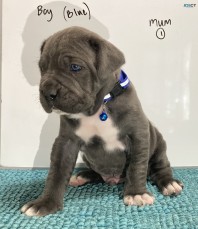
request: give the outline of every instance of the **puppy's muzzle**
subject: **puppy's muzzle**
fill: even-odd
[[[59,93],[61,86],[53,80],[47,80],[42,83],[41,82],[40,89],[40,93],[44,96],[47,101],[51,102],[56,100],[59,94]]]

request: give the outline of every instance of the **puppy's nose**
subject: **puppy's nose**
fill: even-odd
[[[52,92],[49,96],[49,100],[55,100],[57,96],[57,92],[56,94],[52,94]]]
[[[40,84],[40,91],[43,96],[44,96],[47,101],[54,101],[56,100],[58,95],[59,95],[59,92],[61,88],[61,84],[60,86],[59,83],[49,77],[49,75],[46,76],[47,79],[43,79]]]
[[[46,99],[52,101],[53,101],[57,98],[58,92],[58,90],[54,89],[51,90],[46,93],[45,94]]]

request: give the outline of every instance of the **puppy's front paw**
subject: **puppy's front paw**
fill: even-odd
[[[133,205],[137,206],[152,205],[154,202],[155,198],[147,193],[145,193],[141,195],[128,195],[124,196],[124,203],[127,205]]]
[[[54,213],[57,211],[62,209],[62,205],[57,203],[54,201],[48,198],[38,198],[37,200],[31,201],[26,204],[21,208],[21,212],[27,215],[28,216],[44,216],[49,214]]]
[[[174,181],[170,183],[165,187],[163,188],[162,193],[163,195],[168,196],[172,195],[176,195],[180,194],[183,188],[183,184],[179,182],[175,181]]]

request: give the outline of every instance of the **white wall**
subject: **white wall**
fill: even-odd
[[[91,20],[86,16],[75,16],[65,21],[63,15],[63,9],[70,10],[80,8],[87,11],[86,6],[79,0],[66,1],[22,0],[15,1],[9,0],[3,0],[3,13],[2,78],[1,151],[0,165],[4,166],[25,167],[44,167],[49,165],[49,156],[54,139],[58,132],[59,121],[58,116],[46,114],[41,107],[38,94],[39,74],[37,64],[39,57],[39,51],[42,41],[51,34],[63,28],[75,25],[79,25],[91,29],[112,42],[124,52],[127,62],[123,67],[136,87],[139,96],[145,111],[148,116],[164,135],[168,145],[168,156],[173,166],[198,166],[198,117],[197,97],[198,89],[198,28],[197,24],[198,18],[198,5],[185,8],[183,0],[168,1],[158,0],[141,0],[137,1],[131,0],[120,1],[90,0],[83,1],[88,5],[91,12]],[[53,19],[49,22],[51,14],[38,16],[37,5],[42,5],[53,12]],[[152,24],[151,19],[164,20],[169,24],[162,26]],[[195,0],[191,2],[196,4]]]

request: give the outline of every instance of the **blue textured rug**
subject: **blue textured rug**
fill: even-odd
[[[127,206],[123,205],[122,196],[123,185],[114,186],[110,186],[106,184],[88,185],[82,187],[76,188],[69,187],[64,198],[64,210],[52,215],[40,218],[35,217],[31,218],[20,213],[20,207],[28,201],[37,197],[43,190],[45,179],[47,174],[47,170],[0,170],[0,229],[16,229],[20,228],[29,229],[58,229],[62,228],[67,229],[175,229],[193,229],[198,228],[198,169],[193,168],[191,169],[174,169],[174,176],[184,182],[185,187],[181,195],[177,197],[165,197],[158,192],[157,188],[149,183],[147,188],[156,196],[155,205],[143,207]]]

